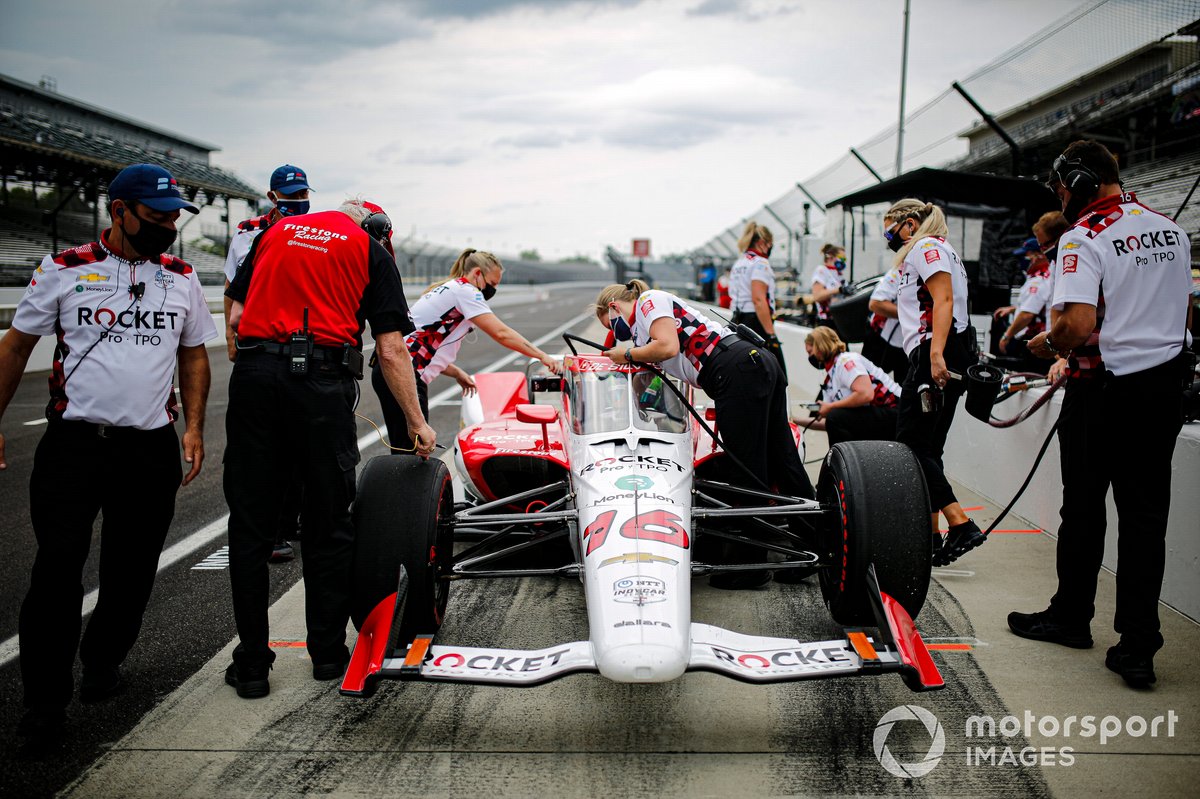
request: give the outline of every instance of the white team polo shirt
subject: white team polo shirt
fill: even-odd
[[[1053,308],[1059,311],[1069,302],[1096,306],[1102,285],[1105,308],[1104,322],[1100,331],[1099,346],[1105,367],[1117,375],[1126,375],[1158,366],[1174,358],[1190,338],[1186,330],[1187,309],[1192,288],[1189,238],[1173,221],[1141,204],[1131,192],[1103,198],[1085,208],[1082,218],[1059,240],[1055,277]]]
[[[811,283],[814,286],[818,284],[830,289],[843,287],[846,282],[838,270],[824,265],[818,265],[814,271]],[[831,300],[827,300],[817,305],[817,318],[822,319],[828,319]]]
[[[113,255],[103,244],[94,242],[43,259],[17,309],[12,326],[28,335],[58,335],[51,389],[53,405],[51,413],[61,413],[63,419],[151,430],[172,423],[178,416],[172,382],[179,348],[199,346],[218,335],[196,274],[188,263],[168,255],[134,264]],[[145,284],[140,301],[130,291],[130,285]]]
[[[731,310],[747,313],[754,313],[751,282],[757,281],[766,284],[768,301],[771,311],[775,310],[775,281],[774,274],[767,259],[755,252],[745,252],[734,264],[731,271],[730,284]]]
[[[899,285],[900,281],[900,271],[899,267],[892,267],[875,286],[870,297],[870,301],[882,301],[897,303]],[[900,347],[898,332],[900,328],[899,319],[876,314],[872,314],[870,321],[871,326],[877,330],[886,343],[894,347]]]
[[[1017,338],[1024,340],[1030,339],[1045,330],[1047,314],[1052,298],[1054,281],[1049,269],[1049,263],[1046,268],[1027,275],[1019,293],[1016,309],[1017,313],[1031,313],[1035,318],[1027,327],[1017,333]]]
[[[269,214],[245,220],[238,225],[237,231],[230,242],[224,269],[224,273],[227,280],[232,283],[238,270],[248,254],[252,244],[256,237],[271,224]]]
[[[680,350],[677,355],[658,364],[665,372],[699,388],[698,375],[715,350],[718,340],[733,333],[728,327],[715,323],[678,297],[660,290],[650,290],[640,295],[636,302],[632,328],[633,346],[640,347],[651,341],[650,326],[659,318],[672,318],[679,339]]]
[[[857,378],[865,375],[871,380],[874,390],[874,397],[870,405],[894,407],[901,394],[901,387],[887,374],[865,357],[858,353],[848,351],[840,354],[835,358],[832,367],[828,369],[822,396],[828,401],[838,401],[854,394],[852,385]]]
[[[968,325],[967,302],[967,274],[959,256],[945,240],[939,237],[924,237],[916,242],[902,263],[897,303],[900,324],[903,335],[903,348],[908,354],[933,335],[933,300],[925,287],[925,282],[940,271],[951,275],[953,303],[953,332],[963,333]]]
[[[416,330],[406,336],[405,341],[418,374],[426,384],[431,383],[448,365],[453,363],[464,337],[475,328],[470,319],[492,312],[483,297],[482,292],[464,278],[454,278],[426,292],[410,309]]]

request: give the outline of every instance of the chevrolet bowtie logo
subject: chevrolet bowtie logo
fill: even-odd
[[[91,283],[98,282],[106,282],[109,280],[109,276],[94,273],[78,276],[75,281],[80,282],[87,282]]]

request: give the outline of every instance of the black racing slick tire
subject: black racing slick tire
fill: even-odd
[[[872,626],[876,623],[867,578],[867,566],[873,563],[881,590],[900,603],[914,620],[925,603],[931,574],[932,544],[927,486],[920,465],[908,446],[891,441],[859,441],[836,444],[824,459],[817,491],[822,504],[833,509],[823,527],[823,546],[831,557],[819,573],[823,595],[833,617],[839,624]]]
[[[390,637],[392,646],[405,646],[415,635],[436,633],[443,620],[449,593],[449,581],[442,578],[451,568],[453,552],[453,495],[450,472],[441,460],[394,454],[372,458],[360,475],[353,515],[356,533],[350,615],[357,630],[380,601],[398,590],[402,565],[407,574],[407,595],[398,598]]]

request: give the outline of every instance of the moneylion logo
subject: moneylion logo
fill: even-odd
[[[894,708],[886,713],[877,724],[873,737],[873,748],[875,755],[881,766],[890,773],[901,778],[918,778],[926,775],[938,765],[943,754],[945,746],[945,736],[942,726],[934,714],[922,707],[913,705],[902,705]],[[910,763],[900,763],[887,747],[887,739],[896,723],[901,721],[918,721],[922,723],[929,734],[931,740],[929,749],[921,760]]]

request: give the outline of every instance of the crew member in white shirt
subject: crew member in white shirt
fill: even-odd
[[[834,297],[841,295],[846,284],[844,276],[846,262],[844,249],[831,243],[827,243],[822,248],[824,263],[814,270],[811,285],[813,299],[816,309],[817,325],[830,327],[836,330],[836,326],[830,314],[830,304]]]
[[[943,472],[942,454],[959,399],[965,391],[964,380],[951,380],[951,372],[963,376],[971,361],[968,338],[967,275],[961,259],[945,238],[948,232],[942,208],[916,199],[899,200],[886,212],[884,236],[901,270],[897,305],[905,349],[911,361],[900,400],[897,440],[910,446],[920,463],[928,486],[934,530],[939,509],[945,517],[949,529],[940,549],[934,553],[933,564],[939,566],[948,564],[986,540],[978,526],[964,512]]]
[[[186,262],[166,254],[177,235],[175,223],[183,209],[196,214],[199,209],[182,198],[175,179],[162,167],[139,163],[123,169],[107,186],[112,225],[94,242],[45,257],[36,269],[0,347],[0,417],[12,398],[34,346],[43,335],[58,335],[46,414],[49,423],[35,453],[30,481],[30,514],[37,545],[29,589],[20,611],[20,662],[26,712],[18,728],[29,751],[40,752],[60,738],[74,687],[73,666],[77,648],[83,665],[80,702],[100,702],[124,691],[120,666],[135,643],[155,579],[159,557],[173,517],[177,490],[199,475],[204,459],[203,426],[211,373],[204,343],[218,335],[195,271]],[[94,523],[101,512],[99,599],[81,639],[82,573],[92,540]],[[187,473],[180,466],[180,442],[173,423],[180,417],[172,380],[177,367],[185,426],[182,444]],[[0,470],[7,468],[4,440],[0,434]]]
[[[901,344],[903,340],[899,322],[897,303],[900,279],[900,268],[893,267],[887,271],[874,288],[869,299],[870,314],[862,348],[862,354],[886,372],[890,372],[897,383],[902,383],[908,368],[908,358]]]
[[[465,248],[451,268],[449,279],[432,285],[410,309],[415,329],[404,339],[416,372],[418,395],[423,415],[429,420],[428,386],[437,376],[444,374],[456,380],[465,393],[475,392],[475,379],[454,364],[463,339],[477,327],[503,346],[538,360],[556,374],[561,364],[499,319],[486,303],[496,292],[503,276],[503,266],[493,254]],[[407,426],[403,412],[387,385],[380,367],[377,363],[372,366],[372,384],[380,401],[393,448],[408,449],[413,445],[406,435]]]
[[[1165,565],[1165,537],[1170,505],[1173,451],[1182,423],[1182,391],[1191,381],[1194,362],[1190,356],[1191,250],[1187,235],[1170,219],[1147,207],[1122,188],[1116,160],[1104,146],[1094,141],[1075,141],[1052,165],[1051,180],[1068,220],[1078,220],[1060,240],[1055,273],[1054,309],[1059,312],[1051,330],[1032,339],[1030,350],[1044,357],[1067,353],[1086,342],[1096,326],[1096,308],[1102,301],[1105,311],[1098,345],[1107,372],[1098,400],[1106,419],[1134,416],[1131,430],[1108,438],[1105,456],[1087,466],[1111,482],[1118,519],[1117,603],[1114,626],[1121,641],[1107,651],[1105,664],[1133,687],[1144,687],[1156,681],[1152,657],[1164,645],[1157,609]],[[1059,586],[1047,612],[1010,616],[1010,629],[1023,636],[1051,641],[1062,635],[1090,635],[1097,576],[1103,555],[1103,536],[1080,528],[1071,541],[1058,541]]]
[[[776,307],[774,273],[768,260],[773,248],[773,235],[767,227],[752,221],[747,223],[738,244],[742,254],[732,267],[730,281],[731,306],[734,324],[744,324],[764,339],[766,349],[774,354],[786,380],[786,365],[774,324],[774,314]]]
[[[595,306],[598,319],[610,329],[617,344],[605,354],[616,363],[656,363],[665,372],[703,390],[713,402],[718,432],[727,450],[762,483],[751,488],[770,487],[787,496],[814,498],[813,486],[803,468],[788,418],[786,385],[776,360],[729,328],[712,321],[676,295],[650,289],[643,281],[635,280],[623,285],[610,285],[600,292]],[[710,584],[720,588],[747,588],[770,581],[769,571],[713,575]],[[748,554],[736,549],[733,556],[764,557],[757,547],[746,547]]]
[[[818,327],[806,337],[805,344],[809,362],[815,368],[826,371],[817,422],[812,425],[812,429],[824,429],[828,434],[830,446],[846,441],[869,440],[895,440],[899,401],[902,390],[890,376],[861,354],[848,351],[846,345],[831,327]]]

